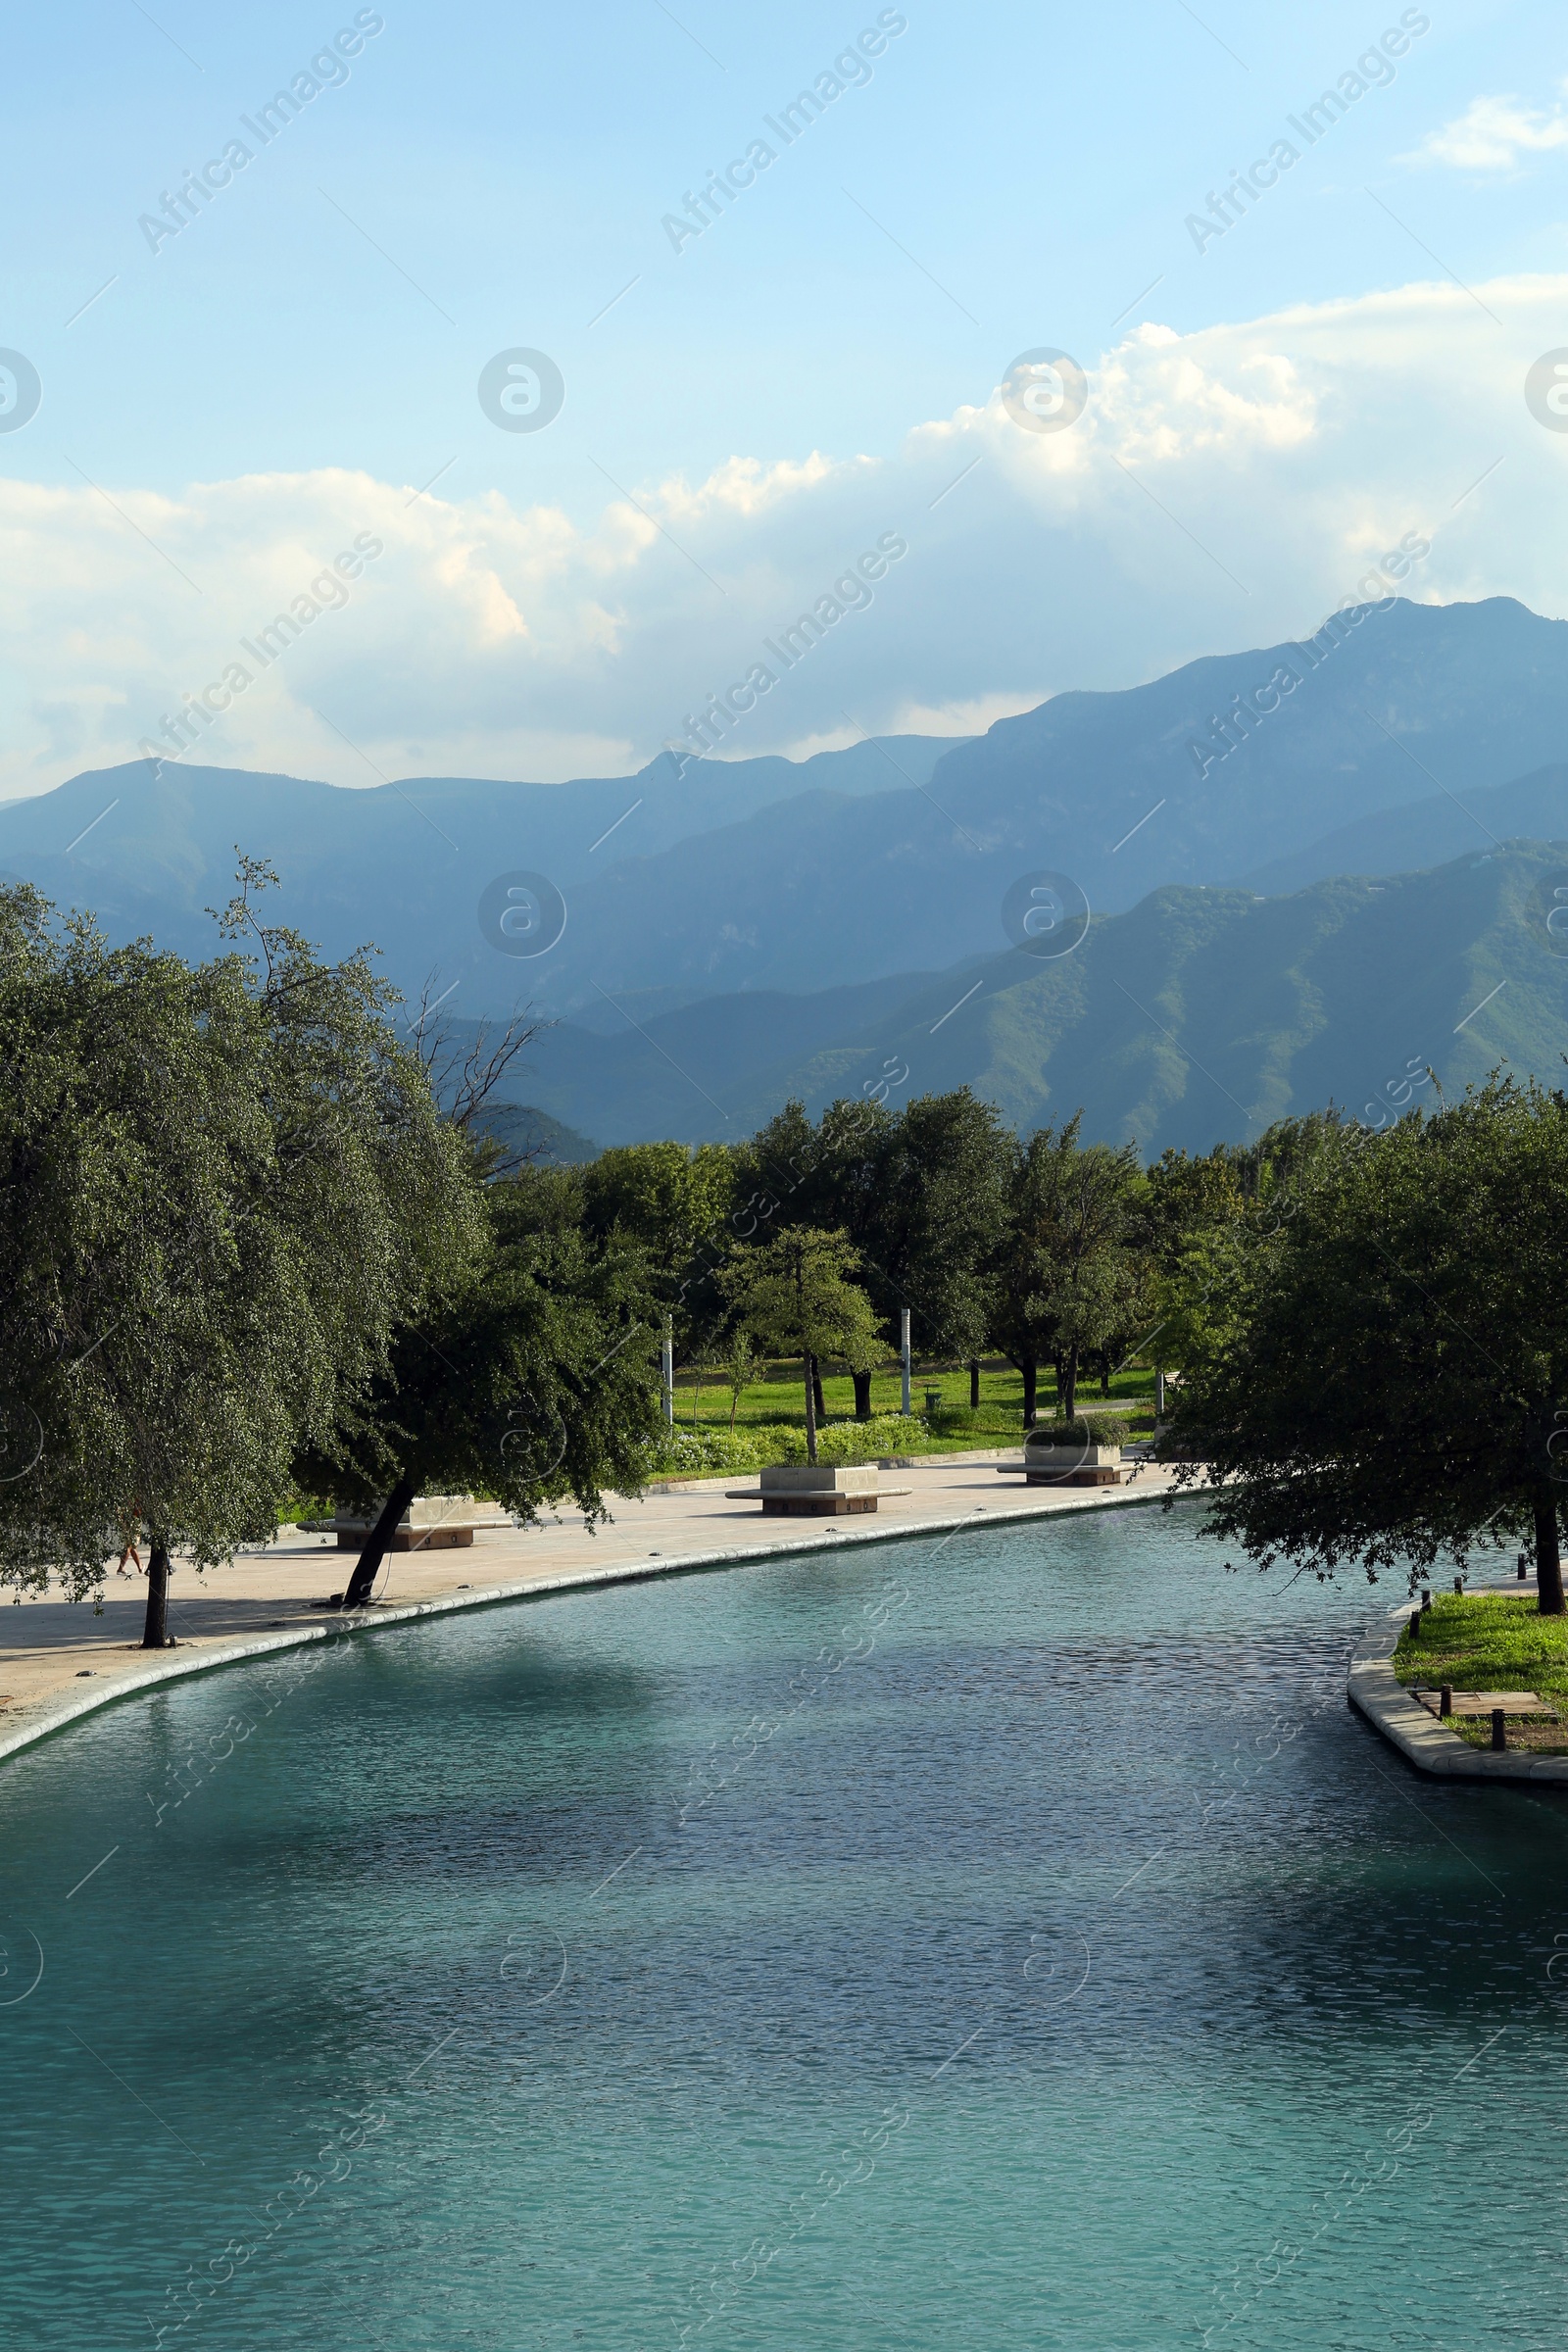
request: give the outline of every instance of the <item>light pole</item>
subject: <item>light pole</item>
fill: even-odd
[[[910,1411],[910,1310],[906,1307],[901,1310],[902,1401],[902,1415],[908,1418]]]
[[[673,1427],[673,1354],[672,1316],[666,1319],[666,1334],[662,1345],[662,1382],[663,1393],[664,1417],[668,1426]]]

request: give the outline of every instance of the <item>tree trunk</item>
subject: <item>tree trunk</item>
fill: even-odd
[[[819,1422],[826,1421],[826,1409],[818,1360],[813,1353],[810,1362],[811,1381],[815,1413]]]
[[[1078,1368],[1078,1349],[1075,1346],[1066,1351],[1063,1361],[1060,1388],[1060,1404],[1063,1418],[1070,1422],[1075,1416]]]
[[[1036,1359],[1027,1356],[1020,1365],[1023,1383],[1023,1425],[1026,1429],[1033,1429],[1037,1422],[1037,1399],[1038,1366]]]
[[[1548,1487],[1537,1492],[1534,1502],[1539,1613],[1554,1616],[1566,1613],[1560,1555],[1555,1489]]]
[[[171,1645],[168,1630],[168,1589],[171,1570],[170,1555],[166,1545],[156,1540],[151,1540],[148,1566],[148,1592],[142,1647],[160,1649]]]
[[[345,1609],[364,1606],[369,1600],[376,1578],[399,1522],[415,1496],[416,1482],[413,1473],[406,1473],[398,1479],[364,1548],[346,1588],[341,1605]]]
[[[862,1423],[871,1419],[871,1371],[852,1371],[855,1402],[855,1418]]]
[[[979,1358],[970,1358],[968,1364],[970,1387],[969,1408],[971,1412],[978,1411],[980,1404],[980,1390],[981,1368]]]
[[[732,1391],[732,1401],[729,1419],[729,1428],[732,1433],[734,1429],[740,1391]]]
[[[813,1359],[808,1353],[805,1359],[806,1425],[808,1463],[813,1465],[817,1462],[816,1418],[814,1409],[813,1379]]]
[[[1109,1397],[1111,1391],[1111,1365],[1108,1350],[1101,1352],[1101,1393],[1103,1397]]]

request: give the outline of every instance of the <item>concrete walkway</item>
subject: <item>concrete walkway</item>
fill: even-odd
[[[291,1532],[262,1552],[247,1552],[204,1578],[175,1565],[169,1617],[179,1647],[162,1653],[139,1649],[146,1588],[141,1578],[108,1576],[102,1607],[28,1597],[0,1616],[0,1759],[101,1704],[181,1675],[322,1638],[350,1623],[369,1630],[500,1600],[835,1545],[949,1531],[981,1520],[1036,1519],[1154,1500],[1173,1489],[1172,1472],[1133,1463],[1127,1485],[1112,1489],[1028,1489],[1020,1478],[999,1474],[997,1454],[937,1456],[883,1472],[883,1487],[907,1491],[884,1496],[876,1516],[827,1520],[764,1519],[758,1504],[727,1499],[725,1490],[752,1482],[735,1474],[612,1503],[613,1522],[590,1536],[578,1515],[550,1517],[534,1530],[480,1528],[470,1547],[389,1555],[371,1607],[352,1622],[318,1605],[345,1587],[355,1554],[337,1551],[333,1539]]]

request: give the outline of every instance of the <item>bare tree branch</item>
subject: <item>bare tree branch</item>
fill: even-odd
[[[499,1033],[494,1024],[479,1020],[466,1044],[455,1038],[449,1026],[432,1018],[441,1000],[432,996],[438,974],[432,973],[422,988],[416,1013],[409,1023],[415,1052],[445,1119],[477,1143],[488,1138],[492,1155],[485,1170],[489,1176],[507,1175],[545,1154],[544,1143],[508,1149],[493,1136],[485,1113],[507,1106],[508,1098],[498,1096],[498,1089],[531,1042],[554,1023],[531,1017],[527,1005],[513,1013]]]

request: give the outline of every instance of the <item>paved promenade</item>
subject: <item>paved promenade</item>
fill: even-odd
[[[976,1520],[1035,1519],[1153,1499],[1171,1490],[1171,1473],[1133,1463],[1128,1484],[1116,1489],[1028,1489],[1020,1477],[999,1475],[997,1454],[940,1456],[885,1472],[878,1514],[834,1520],[764,1517],[757,1503],[727,1499],[726,1491],[755,1483],[744,1474],[612,1501],[613,1521],[591,1536],[576,1513],[547,1519],[532,1531],[481,1527],[471,1547],[389,1555],[364,1622],[394,1624],[404,1608],[424,1614],[471,1605],[482,1596],[526,1596],[531,1588],[567,1589],[691,1566],[951,1528]],[[343,1589],[355,1559],[328,1538],[290,1532],[265,1550],[248,1552],[203,1578],[176,1564],[169,1618],[179,1646],[159,1654],[139,1649],[146,1587],[141,1577],[108,1577],[102,1609],[41,1597],[3,1607],[0,1624],[0,1757],[81,1707],[227,1655],[284,1647],[345,1621],[318,1605]]]

